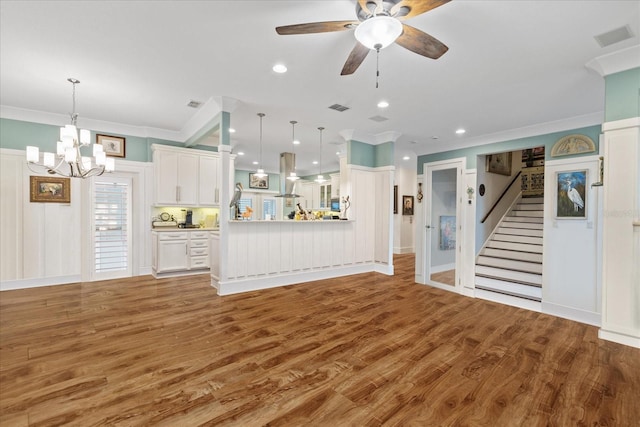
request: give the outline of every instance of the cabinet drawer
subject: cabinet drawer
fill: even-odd
[[[191,257],[190,262],[190,268],[193,269],[205,268],[209,268],[209,260],[208,256],[198,256],[196,257]]]
[[[193,240],[193,238],[190,242],[190,247],[193,248],[209,247],[209,243],[208,239],[202,240]]]
[[[208,247],[202,247],[196,248],[192,247],[190,251],[191,256],[207,256],[208,254]]]
[[[207,239],[208,237],[208,232],[204,232],[200,231],[202,232],[191,232],[190,236],[192,240],[195,239]]]
[[[158,232],[159,238],[159,240],[185,240],[189,237],[188,236],[186,232],[160,232],[159,234]]]

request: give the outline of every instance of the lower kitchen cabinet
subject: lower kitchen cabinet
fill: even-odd
[[[206,273],[209,269],[210,264],[209,249],[209,231],[188,230],[180,231],[169,230],[165,231],[152,231],[152,274],[156,277],[172,275]]]

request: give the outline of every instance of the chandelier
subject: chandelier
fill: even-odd
[[[69,82],[73,84],[73,107],[71,116],[71,123],[60,128],[60,139],[57,143],[57,149],[55,154],[51,152],[44,152],[42,162],[40,162],[39,148],[34,146],[26,146],[27,165],[32,172],[39,173],[44,171],[51,174],[74,178],[85,178],[102,175],[105,171],[110,172],[115,169],[115,162],[113,158],[107,158],[101,144],[93,144],[93,154],[94,160],[90,157],[82,156],[81,147],[90,146],[90,131],[85,129],[78,130],[76,124],[78,115],[75,111],[76,101],[75,97],[76,85],[81,82],[74,78],[67,78]]]

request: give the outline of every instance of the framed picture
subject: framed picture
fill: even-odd
[[[587,170],[560,172],[556,173],[556,204],[555,217],[559,219],[586,219],[587,193],[586,194],[587,182]]]
[[[70,178],[58,178],[42,176],[30,176],[30,202],[70,203]]]
[[[126,141],[124,137],[119,137],[100,134],[96,134],[96,143],[102,145],[105,152],[107,156],[116,157],[125,157],[125,143]]]
[[[403,195],[403,215],[413,215],[414,207],[414,196],[411,196]]]
[[[456,216],[440,216],[439,231],[440,232],[439,247],[440,250],[454,250],[456,246]]]
[[[398,213],[398,186],[396,185],[394,185],[393,204],[393,213],[396,214]]]
[[[268,189],[269,187],[269,179],[268,175],[264,177],[257,177],[255,173],[250,173],[249,176],[249,187],[251,188],[262,189]]]
[[[491,154],[486,156],[486,163],[485,170],[490,173],[494,173],[509,176],[511,175],[512,153],[508,151],[507,153]]]

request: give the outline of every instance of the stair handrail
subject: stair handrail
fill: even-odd
[[[486,221],[498,204],[510,189],[517,179],[521,175],[522,171],[518,171],[518,172],[496,201],[494,203],[490,209],[485,215],[480,222],[482,224]]]

